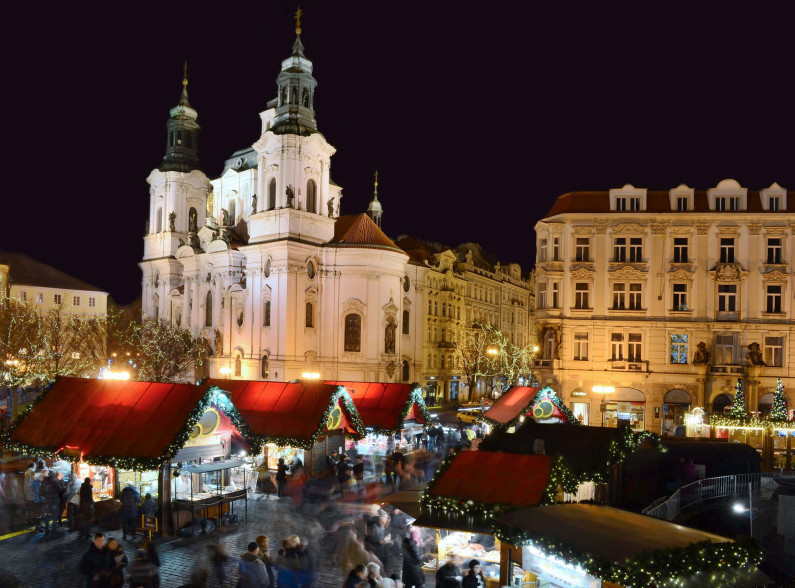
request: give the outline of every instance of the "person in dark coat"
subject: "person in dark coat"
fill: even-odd
[[[155,516],[157,512],[158,508],[157,504],[150,493],[147,493],[144,498],[144,501],[140,508],[140,514],[148,516]]]
[[[463,579],[462,584],[462,588],[486,588],[486,580],[482,570],[482,566],[478,560],[472,559],[469,564],[469,570],[467,574]]]
[[[126,540],[129,533],[131,539],[135,538],[138,513],[138,503],[142,501],[140,496],[133,486],[127,484],[121,493],[121,513],[123,525],[123,539]]]
[[[80,571],[86,576],[86,588],[99,588],[107,579],[109,575],[109,564],[104,534],[97,533],[87,552],[82,556],[79,567]]]
[[[446,563],[440,567],[436,574],[436,588],[461,588],[462,577],[459,568],[454,564],[452,556],[448,556]]]
[[[48,476],[43,480],[39,490],[44,502],[44,507],[42,519],[44,526],[44,530],[46,534],[53,533],[56,531],[59,517],[59,506],[62,500],[63,488],[62,484],[58,481],[54,470],[50,470]]]
[[[158,588],[160,584],[160,579],[157,567],[150,559],[145,549],[138,549],[135,558],[130,567],[130,584],[131,588]]]
[[[277,562],[277,571],[278,569],[277,583],[280,588],[296,588],[300,586],[306,569],[306,560],[305,555],[301,549],[300,540],[296,537],[292,536],[282,542],[283,547],[279,552],[279,556]]]
[[[79,491],[80,501],[78,518],[80,530],[80,534],[78,538],[90,538],[90,527],[94,509],[93,489],[90,477],[86,477]],[[104,537],[103,542],[104,545]]]
[[[412,528],[410,536],[404,538],[402,544],[403,561],[402,572],[402,580],[406,588],[424,588],[424,575],[422,571],[422,555],[419,544],[420,540],[419,530]]]
[[[255,542],[249,543],[247,551],[241,555],[239,565],[239,581],[238,585],[242,588],[265,588],[270,585],[265,565],[259,557],[260,546]]]
[[[280,499],[285,496],[285,490],[287,479],[287,473],[288,469],[284,461],[284,458],[279,458],[277,469],[276,478],[278,489],[277,495]]]
[[[359,564],[351,570],[344,583],[343,588],[357,588],[361,582],[367,582],[367,577],[368,575],[367,570],[364,564]]]

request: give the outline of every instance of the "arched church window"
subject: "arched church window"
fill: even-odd
[[[235,358],[234,367],[234,376],[239,377],[241,377],[242,373],[242,362],[241,358],[238,354]]]
[[[285,86],[281,88],[280,96],[279,105],[280,106],[284,105],[287,101],[287,87]]]
[[[402,315],[402,334],[409,335],[409,322],[410,314],[408,310],[403,310]]]
[[[306,315],[305,320],[305,326],[308,328],[314,328],[314,311],[312,302],[306,302],[306,307],[305,311]]]
[[[348,352],[359,352],[361,349],[361,315],[352,313],[345,316],[344,350]]]
[[[267,355],[264,355],[261,360],[261,379],[267,380],[269,376],[269,359]]]
[[[409,363],[406,359],[402,363],[402,381],[404,382],[408,382],[409,380]]]
[[[268,210],[272,210],[276,208],[276,182],[275,178],[271,178],[269,183],[268,194]]]
[[[208,291],[206,296],[205,313],[205,326],[212,326],[213,322],[213,296],[212,291]]]
[[[308,212],[316,213],[316,184],[314,180],[310,179],[307,183],[307,203],[306,208]]]
[[[229,202],[229,220],[230,226],[234,226],[236,223],[236,200],[232,198]]]
[[[191,207],[189,210],[189,232],[198,232],[198,219],[197,212],[195,208]]]
[[[302,104],[305,107],[309,107],[309,92],[307,88],[303,89]]]
[[[156,228],[155,232],[158,233],[162,232],[163,223],[163,219],[162,208],[158,208],[157,210],[156,223]]]
[[[292,104],[298,104],[299,102],[299,96],[298,87],[296,86],[292,86],[291,91],[291,100],[290,100]]]

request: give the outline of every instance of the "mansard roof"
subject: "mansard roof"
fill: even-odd
[[[340,247],[387,248],[404,253],[373,221],[366,213],[342,216],[336,219],[334,238],[327,246]]]
[[[105,293],[101,289],[69,275],[53,267],[38,261],[25,254],[9,252],[0,250],[0,264],[9,266],[10,284],[15,285],[36,286],[69,290],[91,291]]]
[[[610,203],[610,193],[607,189],[603,191],[584,191],[570,192],[560,195],[550,210],[543,218],[550,218],[561,214],[582,213],[603,213],[632,214],[631,212],[611,210]],[[648,190],[646,194],[646,207],[643,213],[686,213],[672,209],[669,191],[656,191]],[[760,191],[748,189],[746,209],[740,212],[760,213],[771,212],[764,208]],[[693,190],[693,209],[685,212],[707,213],[716,211],[710,209],[706,190]],[[795,212],[795,191],[787,191],[787,208],[779,212]]]

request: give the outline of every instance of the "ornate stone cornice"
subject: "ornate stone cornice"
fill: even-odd
[[[721,283],[736,283],[746,278],[749,272],[742,269],[739,263],[719,263],[709,272],[715,281]]]
[[[762,224],[760,223],[749,223],[748,226],[748,230],[750,235],[759,235],[761,232],[762,228]]]
[[[789,274],[784,273],[777,269],[775,269],[767,273],[762,274],[762,278],[763,282],[768,283],[787,283],[789,279]]]
[[[764,226],[763,229],[765,236],[785,236],[787,232],[787,227],[783,226]]]
[[[720,235],[727,235],[734,236],[738,234],[740,227],[736,225],[724,226],[726,225],[722,225],[717,227],[718,231]]]
[[[687,281],[693,281],[695,274],[695,272],[687,270],[681,267],[671,269],[667,275],[670,280]]]
[[[611,234],[641,234],[646,232],[646,227],[636,223],[622,223],[610,227]]]
[[[659,222],[657,223],[653,222],[650,225],[651,229],[651,233],[655,235],[666,234],[669,227],[669,223]]]
[[[648,273],[640,271],[631,265],[625,265],[619,269],[608,272],[611,280],[645,280]]]
[[[595,275],[595,271],[588,269],[584,267],[581,267],[571,272],[572,278],[577,279],[593,279]]]
[[[707,235],[711,228],[712,224],[708,222],[703,222],[697,223],[695,225],[698,235]]]
[[[572,227],[574,234],[580,235],[591,235],[594,231],[594,227],[591,225],[575,225]]]
[[[609,221],[605,220],[596,220],[594,223],[594,229],[597,234],[605,234],[609,225]]]

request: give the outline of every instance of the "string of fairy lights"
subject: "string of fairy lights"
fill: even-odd
[[[529,409],[539,402],[546,400],[550,401],[566,418],[567,424],[581,425],[575,414],[568,408],[551,388],[545,387],[537,392],[535,396],[523,407],[515,417],[506,423],[502,423],[493,419],[488,416],[489,411],[485,411],[480,418],[493,426],[498,430],[507,429],[514,427],[522,423]]]

